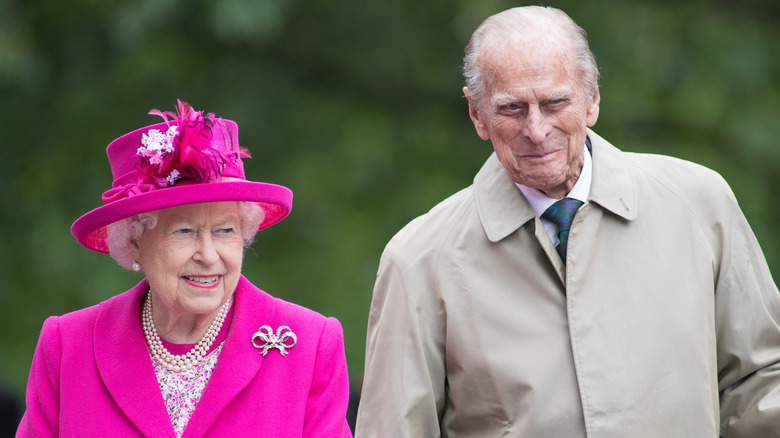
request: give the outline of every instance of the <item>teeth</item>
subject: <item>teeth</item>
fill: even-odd
[[[190,277],[186,276],[184,277],[190,281],[205,285],[207,284],[211,284],[217,281],[219,277],[220,276],[206,277]]]

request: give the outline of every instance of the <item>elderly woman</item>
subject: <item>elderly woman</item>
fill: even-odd
[[[113,187],[102,196],[106,204],[84,215],[72,225],[73,236],[87,249],[112,255],[122,267],[142,272],[146,278],[131,289],[93,307],[45,320],[33,360],[26,397],[27,409],[16,436],[277,437],[351,437],[345,417],[348,400],[348,380],[340,322],[266,294],[241,275],[243,251],[258,231],[279,222],[291,211],[292,193],[285,187],[246,180],[241,159],[249,154],[238,146],[237,124],[179,103],[177,113],[152,111],[166,121],[124,135],[108,145],[107,152],[114,178]]]

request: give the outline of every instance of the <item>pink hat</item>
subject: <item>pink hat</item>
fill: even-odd
[[[165,122],[138,129],[120,137],[109,144],[107,152],[114,179],[111,189],[103,194],[104,205],[85,214],[74,222],[71,231],[80,244],[93,251],[108,253],[106,225],[141,213],[189,204],[225,201],[255,201],[264,209],[265,217],[258,229],[270,227],[286,217],[292,208],[292,191],[283,186],[246,180],[241,157],[250,157],[246,149],[238,147],[238,128],[235,122],[197,111],[185,102],[178,101],[177,114],[152,110],[149,114],[162,116]]]

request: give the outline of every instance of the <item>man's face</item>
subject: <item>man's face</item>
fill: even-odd
[[[503,50],[490,50],[481,62],[485,86],[484,98],[476,103],[466,87],[463,92],[469,101],[470,115],[480,137],[484,140],[491,140],[498,158],[511,178],[518,183],[542,191],[552,198],[562,198],[569,192],[578,178],[582,168],[586,128],[594,125],[598,117],[599,95],[597,90],[591,97],[584,90],[571,57],[560,56],[566,50],[533,50],[528,53],[519,53],[504,45]]]

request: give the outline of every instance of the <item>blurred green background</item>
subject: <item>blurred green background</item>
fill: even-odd
[[[475,135],[462,94],[461,57],[467,38],[483,19],[498,11],[525,3],[496,0],[221,0],[0,0],[0,190],[2,205],[0,253],[3,304],[0,311],[0,384],[22,396],[39,329],[45,317],[92,305],[134,285],[141,277],[118,267],[110,258],[82,249],[68,232],[76,217],[97,206],[112,177],[103,149],[114,137],[160,120],[146,114],[152,108],[172,110],[177,98],[239,123],[241,144],[249,148],[254,158],[246,163],[248,178],[288,185],[295,193],[294,209],[286,221],[261,233],[245,259],[244,274],[269,293],[339,318],[344,327],[350,374],[356,383],[362,374],[367,314],[379,256],[387,240],[407,222],[469,183],[492,148]],[[772,199],[780,181],[780,3],[775,0],[655,1],[560,0],[544,3],[562,8],[586,29],[601,70],[601,116],[595,130],[623,150],[664,153],[696,161],[717,170],[731,183],[775,273],[780,269],[780,233],[773,222],[780,204]]]

